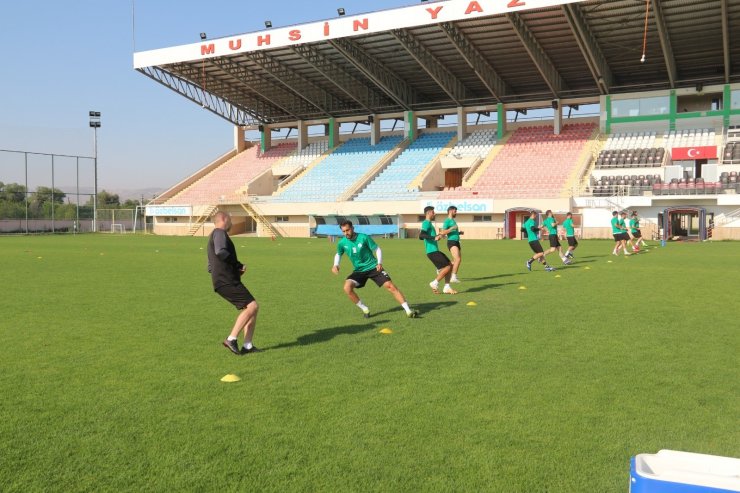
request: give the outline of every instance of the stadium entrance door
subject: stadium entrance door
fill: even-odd
[[[705,209],[700,207],[675,207],[665,209],[663,213],[659,215],[659,222],[662,226],[663,230],[662,238],[666,240],[674,238],[684,240],[697,240],[702,241],[707,239],[709,228],[713,222],[713,213],[707,214]]]
[[[534,211],[540,214],[541,211],[537,209],[525,208],[512,208],[505,211],[504,223],[505,238],[510,239],[523,239],[526,237],[526,233],[521,233],[521,226],[528,218],[531,212]]]

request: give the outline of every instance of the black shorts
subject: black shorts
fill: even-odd
[[[616,233],[618,234],[613,234],[613,239],[614,237],[615,242],[619,242],[623,239],[622,237],[622,233]]]
[[[639,229],[632,233],[632,236],[635,238],[641,238],[641,229],[640,231]]]
[[[571,247],[577,247],[578,245],[577,239],[573,236],[568,236],[567,239],[568,245]]]
[[[451,265],[449,258],[440,251],[435,251],[437,252],[432,252],[427,254],[427,256],[434,265],[439,270]]]
[[[243,309],[250,303],[256,299],[253,296],[245,286],[242,283],[234,285],[228,285],[220,287],[215,290],[218,294],[231,303],[239,310]]]
[[[387,282],[392,281],[386,271],[378,271],[374,268],[367,271],[353,271],[347,278],[347,280],[352,280],[356,288],[361,288],[365,286],[368,279],[372,279],[376,283],[378,287],[382,287]]]
[[[447,242],[447,246],[448,250],[451,250],[452,247],[456,247],[461,250],[461,246],[459,241],[453,240],[448,240]]]
[[[557,234],[550,234],[548,237],[551,249],[552,248],[556,248],[561,246]]]
[[[530,247],[534,253],[544,253],[543,247],[541,245],[539,241],[540,240],[535,240],[528,243]]]
[[[627,241],[631,240],[630,239],[630,237],[628,233],[624,232],[625,233],[621,233],[621,239]]]

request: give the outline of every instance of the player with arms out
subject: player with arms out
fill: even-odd
[[[447,246],[453,258],[452,263],[452,273],[450,281],[452,283],[458,283],[460,282],[457,275],[461,262],[461,256],[460,235],[465,234],[459,229],[455,219],[457,212],[457,207],[452,205],[447,208],[447,219],[445,220],[439,233],[447,237]]]
[[[522,225],[522,230],[526,231],[529,244],[534,254],[526,263],[526,268],[531,271],[532,264],[535,260],[544,265],[546,271],[550,272],[556,270],[555,268],[548,265],[546,260],[544,251],[539,241],[539,236],[540,228],[536,224],[535,220],[537,213],[536,211],[531,211],[530,216],[526,222]]]
[[[416,318],[419,314],[417,310],[410,308],[403,294],[394,284],[382,265],[382,251],[370,236],[355,232],[351,221],[345,219],[340,225],[344,237],[337,244],[337,252],[335,256],[332,271],[336,276],[339,272],[339,268],[342,254],[346,254],[352,263],[355,270],[346,278],[344,285],[344,291],[352,302],[362,311],[365,318],[369,318],[370,310],[361,300],[354,290],[364,287],[369,278],[379,287],[385,287],[401,305],[409,318]]]
[[[433,206],[427,206],[424,208],[425,220],[422,224],[419,239],[424,241],[426,254],[437,270],[437,277],[429,284],[435,294],[439,294],[438,285],[440,280],[445,279],[445,284],[442,292],[445,294],[457,294],[457,291],[451,288],[450,284],[452,267],[450,260],[439,250],[437,241],[441,239],[442,235],[437,234],[433,221],[435,217],[435,211]]]

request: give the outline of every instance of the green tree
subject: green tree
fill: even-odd
[[[135,209],[136,207],[141,205],[139,201],[137,200],[132,199],[128,199],[122,204],[122,208]]]
[[[120,207],[120,198],[118,194],[113,194],[104,190],[98,191],[98,198],[97,203],[98,207],[115,208]],[[88,200],[86,204],[92,206],[93,202],[93,195]]]
[[[52,201],[56,204],[63,204],[66,194],[60,190],[56,188],[53,189],[48,187],[39,186],[31,196],[31,202],[39,205],[43,205]]]
[[[7,201],[11,202],[20,203],[24,202],[27,190],[25,186],[17,183],[9,183],[3,185],[0,181],[0,201]]]

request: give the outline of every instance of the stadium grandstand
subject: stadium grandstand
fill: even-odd
[[[337,222],[347,216],[369,233],[416,236],[423,207],[430,204],[444,211],[449,204],[458,206],[458,221],[468,238],[506,238],[518,235],[523,210],[574,211],[581,219],[577,234],[585,238],[610,237],[609,220],[614,209],[638,210],[645,223],[643,231],[657,238],[740,239],[740,21],[740,3],[729,0],[449,0],[425,1],[402,8],[353,15],[134,53],[134,66],[138,71],[235,125],[234,148],[161,194],[146,207],[157,234],[207,234],[213,226],[208,219],[217,208],[229,211],[234,218],[234,232],[268,236],[306,237],[338,231]]]

